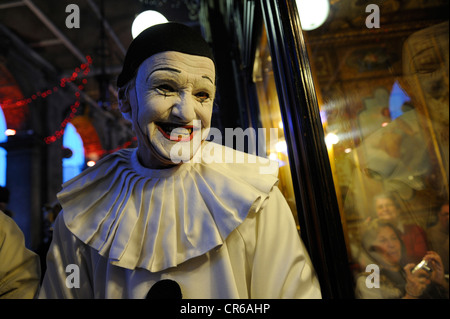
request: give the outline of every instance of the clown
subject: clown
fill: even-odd
[[[143,32],[130,44],[118,82],[120,110],[132,123],[138,142],[137,149],[124,149],[110,155],[65,184],[58,197],[63,209],[55,223],[54,238],[47,257],[47,270],[40,294],[40,298],[144,298],[159,295],[153,289],[169,280],[176,283],[183,298],[321,298],[320,288],[308,254],[299,236],[289,207],[277,186],[277,170],[272,174],[260,174],[263,161],[249,161],[239,164],[209,155],[201,154],[210,126],[216,87],[215,61],[209,47],[202,37],[186,26],[174,22],[153,26]],[[65,267],[72,263],[79,267],[80,288],[67,288]]]

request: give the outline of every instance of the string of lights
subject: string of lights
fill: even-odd
[[[65,77],[60,79],[59,87],[55,85],[53,88],[36,92],[29,97],[15,101],[7,100],[1,101],[2,108],[19,107],[23,107],[40,98],[44,99],[56,92],[61,88],[65,88],[67,84],[74,82],[78,78],[80,73],[83,72],[83,75],[88,75],[90,71],[90,67],[92,63],[92,58],[88,55],[86,58],[86,63],[81,64],[80,67],[75,68],[74,72],[72,73],[70,77]],[[45,144],[50,144],[54,142],[63,136],[64,130],[67,125],[74,117],[80,105],[80,95],[81,97],[80,91],[82,91],[87,83],[87,79],[85,78],[80,81],[83,84],[79,84],[75,93],[75,97],[76,101],[70,106],[71,112],[63,121],[60,125],[60,128],[51,135],[44,138]]]
[[[122,149],[130,147],[137,139],[138,138],[134,137],[132,139],[128,141],[116,148],[112,150],[107,151],[104,153],[109,154],[110,154]]]
[[[44,99],[56,92],[61,88],[65,88],[70,83],[74,82],[79,77],[81,72],[86,76],[89,74],[92,63],[92,58],[88,55],[86,58],[86,63],[81,64],[79,67],[75,68],[70,77],[61,78],[59,82],[59,86],[54,86],[53,88],[36,92],[29,97],[14,101],[10,100],[4,100],[0,102],[2,108],[10,108],[23,107],[38,99]],[[80,93],[85,87],[87,80],[85,77],[77,87],[77,91],[74,93],[75,97],[75,102],[70,107],[70,112],[61,123],[58,130],[57,130],[51,135],[45,137],[44,141],[47,145],[55,142],[59,139],[63,137],[66,126],[73,120],[81,104],[80,99],[81,95]],[[113,150],[105,151],[106,155],[124,148],[127,148],[132,145],[136,138],[134,138]],[[8,133],[4,133],[8,135],[14,135],[14,133]]]
[[[26,98],[15,101],[8,100],[4,100],[0,102],[3,108],[14,107],[22,107],[26,105],[39,98],[46,98],[53,93],[60,89],[55,85],[52,89],[50,89],[39,91],[31,95],[31,97]],[[87,63],[81,64],[79,68],[77,67],[74,71],[70,77],[62,78],[59,85],[62,89],[69,83],[73,82],[78,77],[80,72],[83,71],[83,74],[87,76],[90,71],[90,66],[92,63],[92,59],[90,56],[86,56]],[[83,79],[82,82],[83,84],[87,84],[87,79]],[[79,91],[83,89],[83,85],[80,85],[78,87]]]

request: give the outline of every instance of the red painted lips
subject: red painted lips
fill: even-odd
[[[193,125],[190,125],[180,126],[176,124],[168,123],[156,123],[158,129],[162,134],[163,136],[169,140],[177,142],[182,142],[191,141],[193,137],[195,130]]]

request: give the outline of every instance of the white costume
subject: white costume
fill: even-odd
[[[135,150],[125,149],[110,155],[66,184],[58,196],[64,211],[58,216],[55,226],[53,241],[47,257],[47,270],[39,298],[145,298],[150,288],[161,279],[173,279],[179,284],[184,298],[321,298],[320,287],[306,250],[298,234],[292,214],[283,196],[277,187],[277,174],[260,174],[260,169],[268,164],[251,155],[245,155],[246,162],[241,164],[191,161],[168,169],[149,169],[140,165]],[[80,288],[67,288],[66,283],[66,266],[76,264],[80,270]]]

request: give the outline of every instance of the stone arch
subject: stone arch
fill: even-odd
[[[9,129],[22,130],[26,128],[29,115],[29,109],[27,103],[22,104],[18,101],[24,101],[24,96],[15,79],[3,63],[0,62],[0,104],[2,108],[7,126]]]
[[[83,115],[74,117],[71,121],[72,125],[75,127],[83,142],[86,160],[92,160],[96,161],[102,157],[106,153],[102,146],[99,136],[89,116]]]

